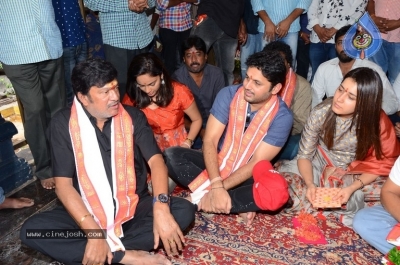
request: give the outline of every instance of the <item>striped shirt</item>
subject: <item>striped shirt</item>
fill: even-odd
[[[179,32],[184,31],[190,29],[193,25],[191,18],[191,11],[190,13],[191,4],[184,2],[172,7],[168,8],[169,0],[157,0],[157,8],[159,11],[159,27],[168,29]]]
[[[129,10],[127,0],[84,0],[85,6],[94,11],[99,11],[99,16],[103,39],[103,43],[114,47],[131,50],[146,48],[152,40],[154,36],[151,29],[145,12],[140,13],[136,13]],[[155,0],[148,0],[149,7],[155,6]]]
[[[308,8],[310,5],[312,0],[281,0],[277,1],[265,0],[251,0],[252,7],[255,14],[257,15],[257,12],[264,10],[268,15],[271,20],[275,25],[287,18],[294,10],[298,8],[304,10],[303,13],[307,12]],[[298,32],[300,29],[299,17],[297,17],[292,23],[289,28],[288,32]],[[265,32],[265,25],[261,18],[259,19],[258,30],[260,32]]]
[[[8,65],[16,65],[40,62],[61,57],[63,51],[61,37],[59,29],[55,21],[54,12],[52,5],[51,0],[30,0],[24,1],[4,0],[0,0],[0,61]]]

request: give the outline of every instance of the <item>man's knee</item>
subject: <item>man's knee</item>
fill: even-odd
[[[187,200],[183,198],[176,197],[172,197],[174,198],[171,198],[171,211],[176,221],[180,227],[182,231],[184,230],[194,221],[195,217],[195,207],[192,203]]]
[[[373,225],[373,221],[371,217],[370,208],[365,208],[357,212],[353,220],[353,227],[354,231],[363,237],[365,237],[371,229]]]

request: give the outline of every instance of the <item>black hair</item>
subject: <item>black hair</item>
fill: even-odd
[[[174,95],[173,91],[172,82],[171,78],[162,62],[155,54],[151,53],[144,53],[138,55],[134,57],[130,65],[128,72],[127,89],[127,93],[130,98],[134,101],[137,107],[141,109],[146,107],[151,104],[151,100],[147,94],[139,88],[136,80],[138,76],[148,74],[153,77],[159,76],[163,76],[164,84],[161,83],[156,96],[155,104],[161,107],[166,107],[171,101]]]
[[[293,63],[293,58],[292,51],[289,45],[281,41],[273,41],[266,45],[263,49],[263,51],[272,50],[274,50],[284,54],[286,60],[288,64],[289,64],[291,68]]]
[[[79,63],[73,68],[71,76],[72,87],[75,94],[81,93],[83,95],[88,95],[89,91],[92,86],[102,87],[107,84],[111,82],[117,78],[117,71],[111,63],[100,59],[89,59]]]
[[[262,72],[262,74],[271,84],[271,89],[276,85],[280,83],[284,86],[286,78],[286,69],[284,60],[281,54],[278,51],[269,50],[265,51],[259,52],[249,56],[245,64],[249,67],[255,67]]]
[[[195,47],[196,50],[201,50],[205,54],[207,53],[207,49],[204,40],[199,37],[195,35],[190,36],[190,37],[183,41],[181,48],[182,54],[184,56],[186,50],[191,49],[189,48]]]
[[[348,25],[344,26],[337,31],[335,35],[335,43],[337,43],[338,38],[345,35],[351,27],[351,25]]]

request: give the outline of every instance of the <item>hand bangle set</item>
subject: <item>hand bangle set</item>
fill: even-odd
[[[210,185],[211,185],[216,182],[218,181],[222,181],[222,177],[218,176],[219,177],[214,178],[210,181]]]
[[[190,146],[189,146],[190,148],[193,144],[194,142],[195,141],[189,138],[186,138],[185,140],[185,144],[187,140],[190,144]]]
[[[85,215],[80,219],[79,224],[80,227],[82,223],[86,218],[86,217],[91,216],[92,218],[95,217],[91,214],[89,213]]]
[[[365,185],[364,184],[362,180],[358,178],[356,180],[360,181],[361,185],[362,186],[358,189],[363,189]]]

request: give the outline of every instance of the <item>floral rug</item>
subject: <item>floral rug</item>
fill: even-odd
[[[194,227],[190,229],[186,237],[186,245],[181,257],[171,259],[174,264],[194,264],[199,265],[218,264],[222,265],[239,264],[243,265],[252,264],[358,264],[380,264],[382,255],[363,240],[351,229],[343,226],[332,216],[328,216],[327,220],[320,221],[319,225],[328,243],[324,245],[310,245],[302,243],[296,238],[292,223],[292,215],[282,213],[277,215],[257,214],[252,227],[247,228],[237,215],[230,215],[197,213]]]

